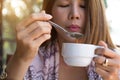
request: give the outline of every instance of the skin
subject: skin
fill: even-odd
[[[85,28],[85,13],[84,0],[56,0],[52,10],[52,16],[48,14],[47,14],[43,11],[39,13],[35,13],[31,15],[26,19],[19,23],[16,27],[16,31],[17,35],[16,38],[17,42],[17,46],[16,51],[13,57],[7,66],[7,68],[6,70],[8,74],[8,76],[7,80],[22,80],[30,64],[34,58],[37,54],[37,52],[42,43],[49,39],[50,39],[51,35],[50,35],[52,27],[47,21],[52,19],[53,21],[61,26],[62,26],[67,30],[71,32],[73,32],[75,31],[71,29],[67,27],[70,26],[73,24],[74,24],[80,27],[80,28],[76,30],[76,32],[80,32],[83,33],[83,29]],[[116,53],[108,48],[106,43],[102,41],[100,41],[98,45],[103,46],[105,47],[96,49],[95,53],[101,55],[97,57],[94,57],[95,65],[95,69],[97,73],[101,75],[104,80],[119,80],[118,77],[118,71],[120,68],[120,55]],[[102,64],[105,60],[106,57],[108,60],[108,67],[102,66]],[[60,36],[60,34],[58,38],[61,45],[63,41],[59,38]]]
[[[120,57],[120,55],[109,49],[106,43],[102,41],[101,42],[100,40],[99,45],[104,46],[104,48],[96,49],[96,52],[95,53],[99,55],[102,55],[97,57],[96,57],[92,60],[94,60],[96,64],[95,63],[96,68],[96,72],[102,76],[103,78],[103,80],[119,80],[119,75],[118,77],[120,68],[120,61],[119,63]],[[107,57],[108,61],[108,66],[102,66],[102,64],[105,60]]]
[[[83,33],[84,23],[85,25],[85,4],[84,0],[56,0],[52,9],[52,14],[53,18],[52,19],[53,21],[61,26],[70,32],[78,32]],[[58,39],[60,43],[60,47],[63,41],[64,42],[75,42],[75,39],[74,41],[66,39],[67,38],[62,38],[62,41],[61,38],[63,36],[59,35],[58,36],[59,39]],[[71,29],[72,27],[76,27],[78,29]],[[81,40],[80,42],[82,42]]]
[[[51,15],[45,14],[41,12],[42,13],[36,14],[38,13],[34,14],[33,14],[29,17],[21,22],[16,26],[16,30],[17,36],[16,35],[17,42],[17,46],[16,51],[11,61],[8,63],[6,71],[8,74],[8,80],[22,80],[22,79],[25,74],[25,71],[26,73],[28,67],[33,59],[37,54],[37,52],[39,48],[40,45],[45,41],[49,39],[50,39],[51,35],[50,35],[52,27],[47,21],[46,23],[46,21],[51,19],[52,17]]]
[[[58,24],[62,26],[67,30],[71,32],[74,32],[74,31],[70,30],[72,29],[67,28],[72,25],[75,25],[79,27],[79,29],[75,31],[75,32],[81,32],[82,33],[83,32],[82,28],[84,27],[85,19],[85,2],[82,0],[67,0],[69,1],[65,0],[57,0],[54,5],[52,11],[53,19],[52,20]]]

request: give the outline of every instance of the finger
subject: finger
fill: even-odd
[[[45,33],[49,33],[50,35],[52,27],[48,22],[46,22],[37,21],[33,23],[28,27],[20,32],[18,32],[20,36],[21,34],[21,38],[24,38],[29,37],[33,40],[41,35]]]
[[[25,30],[18,32],[16,32],[16,37],[17,41],[21,41],[28,38],[29,36],[28,32],[27,34]],[[29,37],[29,39],[30,39],[30,38]]]
[[[45,10],[42,10],[41,13],[46,14]]]
[[[27,17],[29,18],[24,21],[23,20],[23,24],[26,24],[23,26],[26,26],[30,24],[35,21],[40,21],[38,20],[42,21],[40,20],[45,21],[46,21],[52,18],[52,16],[48,14],[46,14],[42,12],[40,13],[34,13],[29,17]]]
[[[107,48],[98,48],[95,50],[95,54],[101,55],[105,56],[109,58],[113,58],[117,57],[117,54],[113,51]]]
[[[37,21],[31,24],[25,29],[22,31],[25,32],[28,34],[30,33],[39,27],[39,24],[38,26]]]
[[[119,67],[120,62],[113,59],[107,58],[103,56],[96,56],[98,57],[94,57],[93,59],[96,64],[98,64],[103,65],[103,64],[105,61],[106,58],[108,61],[107,65],[108,63],[108,66],[119,68],[120,66]]]
[[[29,28],[28,26],[27,28],[22,30],[18,32],[15,33],[19,33],[17,34],[21,35],[22,38],[24,38],[28,36],[32,31],[36,30],[36,29],[40,26],[34,23],[33,22],[30,26],[29,24]]]
[[[106,48],[108,47],[106,43],[103,41],[99,41],[98,45],[102,46]]]
[[[51,32],[51,25],[50,24],[48,25],[46,24],[45,26],[45,23],[43,27],[39,27],[30,33],[31,38],[34,40],[40,37],[41,35],[46,34],[50,34]]]
[[[30,26],[25,29],[18,32],[16,32],[17,36],[17,39],[23,39],[29,37],[30,37],[30,33],[37,29],[37,28],[40,26],[34,23],[33,22]]]
[[[115,79],[115,75],[113,75],[113,74],[109,72],[110,68],[108,70],[108,66],[107,68],[100,66],[102,67],[98,66],[100,67],[97,66],[95,69],[96,72],[100,75],[101,75],[101,77],[105,80],[111,80]]]
[[[100,76],[101,74],[101,77],[105,79],[106,80],[107,80],[107,78],[109,75],[110,74],[106,71],[98,67],[95,68],[96,74],[97,72]]]
[[[120,62],[118,60],[114,59],[107,58],[108,60],[108,66],[114,67],[119,69],[120,67]]]
[[[97,64],[96,62],[95,67],[96,67],[108,72],[111,72],[112,68],[111,66],[104,66],[100,64]]]
[[[42,43],[51,38],[51,35],[49,34],[44,34],[38,38],[35,40],[34,39],[33,45],[35,44],[37,45],[34,45],[39,47]]]
[[[43,13],[34,13],[20,23],[18,25],[16,28],[17,31],[23,30],[23,29],[35,21],[46,21],[51,19],[53,17],[51,15]]]
[[[117,73],[119,68],[114,67],[116,66],[111,66],[107,65],[109,66],[104,66],[96,63],[95,66],[96,67],[98,67],[110,73]]]
[[[106,58],[103,56],[96,56],[98,57],[94,57],[93,59],[95,63],[100,64],[102,65],[104,62]]]
[[[107,73],[106,77],[108,74],[109,72],[109,77],[108,75],[109,79],[106,80],[110,80],[113,79],[113,75],[115,79],[115,76],[118,76],[119,72],[119,69],[114,67],[107,66],[107,67],[102,66],[102,65],[97,64],[95,65],[96,69],[95,69],[97,73],[102,74],[105,79],[105,73],[106,75]],[[103,72],[98,72],[97,69],[101,69],[102,71]]]

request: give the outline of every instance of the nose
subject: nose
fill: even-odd
[[[79,10],[77,7],[73,7],[70,9],[69,18],[69,19],[73,20],[76,19],[80,19],[80,15]]]

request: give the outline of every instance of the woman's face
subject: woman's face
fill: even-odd
[[[71,32],[79,32],[83,33],[83,29],[85,24],[85,1],[83,0],[56,0],[53,6],[52,11],[53,18],[52,20],[56,23],[63,27],[67,30]]]

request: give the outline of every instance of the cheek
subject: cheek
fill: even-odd
[[[52,12],[53,19],[52,20],[59,23],[60,20],[60,22],[66,20],[65,17],[66,19],[65,11],[60,10],[58,9],[54,9]]]
[[[62,17],[60,13],[56,12],[55,12],[51,15],[53,15],[53,20],[54,20],[57,21],[55,20],[60,20],[61,16]]]
[[[83,12],[82,17],[82,24],[84,27],[86,19],[85,12]]]

